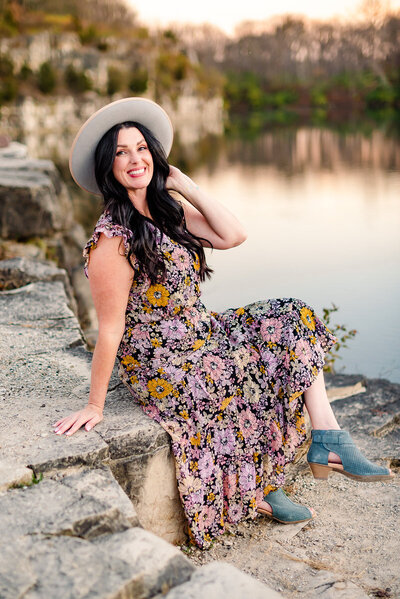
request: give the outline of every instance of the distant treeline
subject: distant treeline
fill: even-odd
[[[287,123],[293,121],[340,122],[368,117],[377,120],[399,119],[400,110],[400,13],[383,13],[378,0],[366,1],[364,19],[353,23],[314,22],[299,18],[287,17],[263,23],[246,23],[239,28],[236,37],[230,38],[213,26],[188,26],[151,32],[139,24],[134,11],[128,8],[124,0],[0,0],[0,32],[6,37],[30,34],[46,30],[77,33],[82,44],[117,60],[108,69],[108,82],[104,93],[126,92],[144,93],[151,85],[156,94],[169,93],[176,97],[190,80],[194,90],[205,96],[222,93],[232,123],[239,116],[256,129],[266,123]],[[35,74],[23,67],[17,74],[13,69],[12,56],[0,57],[0,101],[12,101],[17,94],[18,82],[27,89],[27,82],[34,82],[42,93],[60,92],[60,74],[54,64],[43,64]],[[83,63],[79,72],[73,64],[63,70],[63,84],[72,92],[79,92],[94,88]],[[119,36],[132,45],[128,55],[121,58],[115,45]],[[376,8],[368,13],[368,6]]]
[[[260,121],[275,122],[285,122],[289,120],[312,119],[319,121],[336,121],[368,115],[376,119],[398,117],[400,112],[400,13],[381,15],[377,14],[355,24],[321,23],[287,17],[282,19],[273,26],[267,23],[263,32],[259,23],[243,25],[236,38],[224,38],[219,31],[211,27],[196,28],[177,31],[196,52],[203,65],[218,68],[225,76],[226,85],[224,91],[226,106],[232,115],[250,115],[256,126]]]

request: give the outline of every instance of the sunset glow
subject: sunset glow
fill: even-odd
[[[159,0],[151,0],[146,3],[139,3],[134,0],[129,0],[129,4],[135,9],[139,20],[148,26],[166,26],[172,23],[193,23],[198,24],[207,22],[217,26],[229,34],[233,33],[236,26],[242,21],[255,20],[265,20],[272,17],[284,14],[291,14],[304,16],[315,19],[330,19],[335,18],[353,20],[359,16],[361,4],[360,0],[325,0],[324,2],[312,0],[304,0],[300,3],[296,0],[283,0],[278,3],[267,2],[261,3],[257,0],[248,0],[244,3],[235,3],[225,0],[218,2],[214,0],[204,0],[200,3],[191,3],[181,0],[170,0],[166,2]],[[380,5],[383,10],[400,10],[400,0],[380,0],[370,0],[368,4],[376,6]]]

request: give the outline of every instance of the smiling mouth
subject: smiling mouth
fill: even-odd
[[[143,167],[139,169],[136,169],[128,171],[128,175],[131,177],[135,177],[143,175],[145,171],[145,167]]]

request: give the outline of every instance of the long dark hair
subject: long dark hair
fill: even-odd
[[[194,258],[198,256],[200,264],[199,275],[203,282],[206,276],[210,277],[212,270],[207,265],[202,244],[202,239],[189,232],[186,227],[183,208],[166,190],[165,185],[170,170],[164,150],[160,143],[148,128],[137,122],[127,121],[114,126],[105,133],[98,144],[95,153],[95,175],[97,184],[103,196],[105,209],[111,216],[113,222],[131,230],[133,234],[133,238],[128,255],[129,264],[134,268],[131,256],[135,256],[153,284],[165,278],[166,267],[161,250],[157,245],[156,239],[152,231],[145,224],[148,219],[137,210],[129,198],[127,189],[115,179],[112,170],[117,148],[118,133],[123,128],[136,128],[142,133],[153,159],[153,176],[147,188],[147,203],[154,224],[163,232],[175,241],[187,248]]]

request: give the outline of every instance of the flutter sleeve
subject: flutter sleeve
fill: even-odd
[[[111,238],[116,237],[120,237],[123,245],[125,256],[127,256],[129,251],[132,238],[132,231],[129,229],[118,224],[112,222],[111,214],[103,213],[100,217],[95,227],[92,235],[86,244],[83,251],[83,256],[85,260],[84,267],[85,276],[88,277],[88,268],[90,251],[96,248],[101,233],[104,233],[106,237]]]

